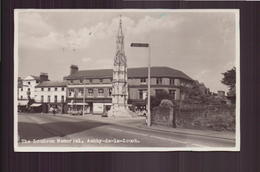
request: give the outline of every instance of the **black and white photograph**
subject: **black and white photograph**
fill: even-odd
[[[111,10],[95,9],[15,9],[14,16],[14,150],[20,152],[46,152],[109,151],[240,151],[240,74],[239,9],[184,9],[117,9]]]

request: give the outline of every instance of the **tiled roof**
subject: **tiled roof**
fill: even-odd
[[[81,70],[77,72],[74,74],[64,77],[64,79],[70,80],[73,79],[92,79],[97,78],[95,79],[106,78],[112,78],[113,69],[96,69],[94,70]],[[151,77],[163,77],[176,78],[180,78],[189,80],[193,80],[190,77],[181,71],[168,67],[151,67]],[[138,78],[147,77],[148,75],[148,69],[145,67],[141,67],[137,68],[128,68],[128,78]]]
[[[67,82],[65,81],[44,81],[42,82],[35,87],[66,87],[67,86]]]

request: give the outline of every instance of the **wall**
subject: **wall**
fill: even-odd
[[[23,80],[22,83],[22,88],[18,88],[18,95],[19,95],[18,99],[28,99],[28,96],[27,93],[29,87],[31,93],[30,96],[33,99],[35,99],[35,86],[39,84],[39,82],[36,82],[36,80],[29,76],[27,77],[28,79]],[[28,83],[29,81],[30,83],[30,84]]]
[[[43,100],[44,103],[48,103],[48,96],[50,96],[50,102],[53,103],[55,102],[55,95],[57,95],[57,102],[61,102],[62,98],[60,97],[64,96],[64,103],[66,100],[66,92],[67,88],[65,87],[64,86],[64,91],[62,91],[62,87],[56,87],[57,89],[57,91],[55,91],[55,87],[44,87],[44,89],[42,92],[41,88],[36,88],[35,93],[36,97],[35,95],[35,101],[37,102],[41,102],[41,97],[43,94],[44,98],[44,102]],[[49,90],[48,92],[48,88],[51,88],[50,92]]]

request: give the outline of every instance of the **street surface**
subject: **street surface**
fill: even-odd
[[[60,146],[81,147],[231,147],[235,146],[235,141],[231,139],[227,139],[215,137],[211,137],[199,135],[183,134],[171,132],[151,130],[146,128],[136,127],[138,125],[133,125],[129,124],[125,125],[121,122],[117,123],[119,124],[106,122],[105,117],[103,122],[82,117],[78,117],[66,115],[41,114],[37,113],[18,113],[18,124],[19,146],[51,146],[56,147]],[[144,119],[136,120],[136,123],[144,124]]]

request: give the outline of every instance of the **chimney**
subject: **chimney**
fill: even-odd
[[[45,73],[41,72],[40,75],[40,82],[47,81],[49,81],[48,77],[48,73]]]
[[[78,66],[76,65],[71,65],[70,68],[70,75],[72,75],[76,73],[77,71],[78,73]]]

